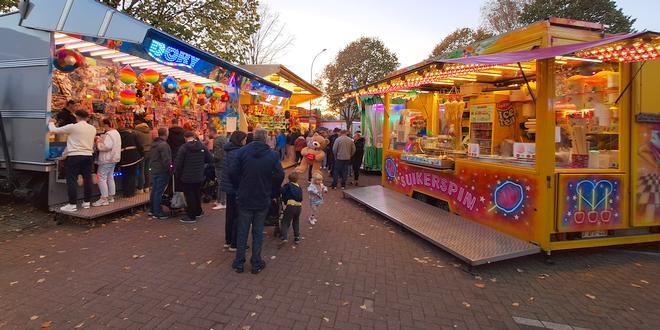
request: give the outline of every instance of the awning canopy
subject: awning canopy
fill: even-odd
[[[102,42],[109,39],[148,47],[153,40],[164,41],[170,46],[185,50],[187,54],[192,55],[222,69],[235,73],[239,77],[244,77],[256,82],[264,87],[259,89],[274,95],[288,98],[292,93],[250,72],[186,43],[135,18],[125,14],[94,0],[30,0],[22,3],[20,26],[44,31],[57,32],[84,37],[89,40]]]
[[[631,62],[657,59],[660,52],[660,34],[656,32],[645,31],[641,32],[611,36],[599,40],[544,48],[540,48],[524,51],[499,53],[450,59],[428,60],[417,66],[414,71],[407,71],[388,76],[380,81],[354,89],[344,93],[344,97],[349,97],[380,94],[403,89],[415,88],[431,84],[441,79],[460,76],[469,73],[487,69],[491,67],[566,56],[595,59],[600,61],[623,62]]]
[[[242,67],[251,72],[256,74],[273,83],[292,92],[290,100],[290,105],[299,105],[316,99],[322,96],[323,92],[315,86],[299,76],[283,65],[279,64],[263,64],[261,65],[242,65]]]

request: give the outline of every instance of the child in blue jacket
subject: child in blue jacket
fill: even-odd
[[[297,182],[298,180],[298,173],[294,171],[288,175],[288,183],[282,187],[282,200],[286,205],[281,223],[280,233],[281,237],[280,238],[281,240],[279,244],[280,247],[288,242],[288,231],[290,226],[293,225],[294,237],[294,243],[299,244],[301,240],[300,231],[300,223],[299,219],[301,214],[303,197],[303,192]]]

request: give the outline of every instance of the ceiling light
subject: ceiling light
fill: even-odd
[[[598,59],[593,59],[585,58],[570,56],[556,56],[555,59],[558,60],[570,60],[587,62],[600,63],[604,62],[603,61]]]
[[[103,50],[95,51],[90,53],[90,56],[97,56],[114,54],[118,53],[118,51],[110,49],[105,49],[107,50]]]
[[[500,73],[481,72],[480,72],[475,72],[471,74],[485,76],[499,77],[503,75]]]
[[[452,85],[455,83],[452,81],[435,81],[433,82],[432,83],[432,84],[437,85]]]
[[[125,64],[138,64],[149,63],[150,61],[139,58],[137,59],[125,61],[122,61],[124,65]]]
[[[80,41],[79,43],[75,43],[69,44],[64,47],[67,49],[76,49],[86,47],[95,46],[96,44],[89,42]]]
[[[56,39],[61,38],[68,37],[68,35],[57,32],[53,34],[55,35],[54,36]]]
[[[92,52],[101,50],[105,50],[108,48],[94,44],[95,45],[81,48],[78,49],[79,52]]]
[[[495,65],[497,66],[493,66],[492,68],[509,70],[518,71],[521,69],[519,67],[507,66]],[[522,69],[524,71],[532,71],[531,68],[523,66]]]
[[[112,61],[115,62],[121,62],[134,60],[136,59],[140,59],[140,58],[133,56],[129,55],[125,57],[121,57],[113,58]]]
[[[121,58],[130,56],[130,55],[123,53],[118,53],[116,54],[115,54],[100,56],[104,59],[108,59]]]
[[[448,78],[452,80],[467,81],[475,82],[478,80],[475,78],[471,78],[455,77],[451,77],[453,78]]]
[[[80,42],[80,40],[75,38],[64,37],[66,38],[56,39],[55,40],[55,44],[57,45],[61,45],[75,43]]]

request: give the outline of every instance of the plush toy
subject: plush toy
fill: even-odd
[[[311,164],[312,168],[312,174],[317,173],[321,173],[320,169],[323,161],[326,155],[324,150],[327,145],[329,141],[320,135],[315,133],[312,138],[311,143],[305,148],[303,148],[301,152],[302,158],[300,165],[296,169],[297,172],[302,173],[307,173],[308,168]]]

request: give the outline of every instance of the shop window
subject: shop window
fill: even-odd
[[[555,131],[556,153],[556,168],[614,169],[619,168],[619,120],[620,112],[619,107],[615,102],[619,95],[619,81],[618,64],[601,63],[567,60],[557,60],[555,68],[555,110],[556,124]]]

